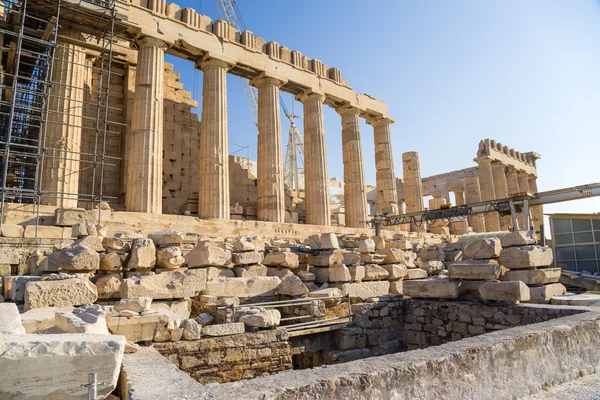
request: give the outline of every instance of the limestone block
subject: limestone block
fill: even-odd
[[[323,268],[315,267],[310,269],[310,272],[314,274],[315,276],[315,282],[318,283],[325,283],[329,282],[330,275],[330,271],[329,268]]]
[[[386,248],[386,243],[385,239],[381,236],[373,236],[371,239],[374,241],[375,245],[375,249],[376,251],[381,250]]]
[[[341,290],[343,295],[348,295],[353,298],[357,298],[364,300],[389,294],[389,289],[390,283],[387,281],[374,281],[370,282],[348,283],[334,285]]]
[[[190,318],[192,301],[188,297],[188,299],[179,300],[155,301],[152,302],[152,309],[158,309],[167,310],[172,312],[180,316],[184,319]]]
[[[7,334],[25,334],[26,332],[21,322],[21,318],[16,304],[12,303],[0,303],[0,335]]]
[[[332,265],[329,269],[330,272],[329,277],[330,282],[350,282],[352,279],[349,269],[343,264]]]
[[[398,264],[389,264],[385,265],[380,266],[388,272],[387,280],[396,280],[401,279],[405,277],[407,273],[407,269],[406,266]]]
[[[299,265],[299,259],[298,255],[291,252],[272,252],[267,254],[266,254],[262,263],[268,266],[277,266],[291,268],[297,268]]]
[[[100,266],[100,255],[92,249],[82,245],[76,245],[64,248],[60,253],[59,260],[59,268],[68,271],[89,271],[98,270]]]
[[[528,285],[538,285],[558,282],[561,275],[561,268],[546,268],[542,269],[515,270],[506,272],[502,277],[502,281],[521,281]]]
[[[404,239],[402,240],[396,240],[392,242],[387,242],[387,245],[401,250],[413,250],[413,243],[408,240]],[[392,245],[393,242],[393,246]]]
[[[20,303],[24,301],[25,290],[27,282],[32,282],[41,280],[41,277],[37,276],[3,276],[3,289],[5,298],[10,299],[14,302]]]
[[[261,328],[265,328],[277,326],[280,324],[281,315],[279,311],[275,309],[267,310],[261,307],[249,307],[247,308],[243,308],[236,312],[240,312],[243,314],[239,317],[239,321],[245,323],[243,324],[247,326]]]
[[[423,279],[421,280],[408,280],[403,283],[403,293],[404,295],[416,298],[435,298],[456,299],[463,293],[462,282],[458,281],[451,281],[443,279]]]
[[[500,239],[496,238],[488,238],[484,239],[477,240],[468,245],[464,250],[464,256],[468,259],[480,260],[481,259],[491,259],[500,257],[501,246]]]
[[[235,267],[233,271],[236,277],[266,277],[267,275],[268,267],[260,264],[247,266],[239,267]]]
[[[311,282],[315,281],[316,278],[314,273],[313,272],[303,271],[298,271],[298,272],[297,276],[303,281]]]
[[[260,251],[264,252],[265,250],[265,241],[262,239],[258,237],[254,237],[256,238],[252,238],[250,241],[254,246],[254,250],[256,251]]]
[[[57,208],[55,212],[55,225],[60,226],[71,226],[82,223],[84,224],[91,220],[91,217],[85,209],[80,209],[76,208],[72,209],[61,208]]]
[[[124,337],[108,335],[88,334],[47,334],[45,335],[6,335],[0,337],[0,369],[3,375],[0,381],[1,398],[12,399],[88,399],[88,389],[81,385],[88,382],[88,374],[93,371],[97,374],[97,381],[104,383],[97,388],[98,399],[106,398],[116,388],[126,341]],[[22,383],[25,378],[26,384]]]
[[[233,270],[228,268],[218,267],[208,267],[206,268],[207,276],[207,280],[209,280],[226,277],[235,277],[235,274]]]
[[[245,332],[245,324],[242,322],[236,322],[238,323],[219,324],[209,325],[202,327],[202,334],[208,336],[223,336],[230,335],[241,334]]]
[[[271,267],[267,267],[267,271],[266,276],[274,276],[278,277],[282,280],[289,276],[294,276],[294,274],[290,269],[284,268]]]
[[[37,269],[37,273],[50,272],[59,272],[60,258],[61,251],[54,251],[45,258],[41,260]]]
[[[511,281],[507,282],[487,282],[480,287],[479,291],[482,299],[486,300],[507,301],[517,303],[522,301],[525,302],[530,300],[530,289],[526,284],[520,281]]]
[[[113,310],[117,312],[127,310],[132,311],[136,313],[141,313],[145,311],[150,310],[152,302],[152,298],[148,297],[141,297],[135,298],[123,299],[114,304]]]
[[[120,289],[122,299],[144,297],[149,297],[153,299],[165,299],[188,298],[194,297],[204,290],[207,284],[206,273],[205,269],[194,269],[196,270],[176,271],[170,271],[155,275],[141,276],[134,277],[123,280]]]
[[[292,296],[301,296],[307,294],[309,290],[300,277],[294,275],[290,275],[283,279],[277,290],[278,294]]]
[[[373,254],[362,254],[360,255],[361,259],[362,262],[366,264],[383,264],[387,256],[378,254],[371,253]]]
[[[446,264],[449,274],[449,278],[455,279],[478,280],[495,280],[499,278],[501,271],[500,265],[494,260],[466,260],[462,261],[458,261]]]
[[[118,271],[122,270],[122,266],[123,262],[121,255],[114,253],[104,253],[100,254],[100,258],[99,269],[103,271]]]
[[[427,278],[428,274],[426,270],[418,268],[415,268],[411,269],[407,269],[407,273],[404,279],[406,280],[417,279]]]
[[[361,254],[364,254],[371,253],[375,252],[375,244],[374,240],[370,239],[366,239],[364,240],[360,240],[358,249]]]
[[[333,297],[338,297],[343,295],[342,290],[336,287],[331,287],[327,288],[314,290],[308,293],[309,298],[314,298],[325,299]]]
[[[338,249],[340,248],[339,243],[337,237],[334,233],[324,233],[320,235],[320,249],[323,250]]]
[[[249,265],[261,263],[263,260],[263,254],[259,252],[249,251],[251,252],[241,252],[233,253],[232,260],[235,265]]]
[[[72,246],[78,246],[78,245],[82,246],[87,247],[97,252],[104,252],[105,250],[103,243],[104,237],[100,236],[96,236],[92,235],[93,236],[87,236],[79,239],[73,242]]]
[[[40,308],[27,311],[21,315],[21,322],[27,334],[39,333],[43,333],[55,327],[55,313],[58,311],[72,311],[74,307],[49,307],[45,308]]]
[[[12,238],[22,238],[24,235],[24,228],[21,226],[15,224],[11,224],[3,223],[2,226],[1,230],[1,234],[3,237]]]
[[[183,243],[184,237],[182,233],[169,229],[161,231],[148,234],[148,238],[152,240],[155,246],[160,247],[166,247],[179,246]]]
[[[320,235],[316,234],[308,237],[308,243],[309,247],[313,250],[321,250]]]
[[[194,319],[187,319],[182,322],[183,331],[182,336],[183,340],[187,340],[189,341],[193,340],[197,340],[201,338],[202,325]]]
[[[342,252],[338,249],[335,250],[321,251],[318,255],[309,254],[307,260],[310,265],[319,267],[325,267],[333,265],[342,263],[344,257]]]
[[[402,262],[404,259],[404,252],[401,250],[394,248],[385,248],[380,250],[379,251],[378,249],[377,254],[384,256],[385,256],[383,263],[388,264],[393,264]]]
[[[390,289],[389,293],[392,294],[403,294],[403,280],[396,280],[398,281],[394,281],[390,282]]]
[[[533,231],[513,231],[515,232],[510,232],[503,236],[501,240],[501,244],[502,248],[506,248],[511,247],[518,246],[535,245],[537,241],[535,235]]]
[[[361,265],[353,265],[355,266],[351,266],[347,267],[350,273],[351,279],[351,281],[360,281],[364,279],[365,277],[365,266]]]
[[[181,266],[186,262],[182,255],[180,247],[174,246],[170,246],[168,247],[162,247],[157,250],[156,257],[156,267],[161,268],[177,268]]]
[[[348,266],[357,265],[361,263],[361,258],[360,254],[353,252],[346,252],[342,255],[344,255],[343,262],[343,264]]]
[[[564,285],[559,283],[551,283],[553,284],[546,285],[539,287],[530,287],[530,299],[527,303],[542,304],[547,304],[551,302],[553,296],[561,296],[566,293],[566,289]]]
[[[109,330],[113,335],[123,335],[127,340],[132,342],[149,341],[153,340],[157,332],[161,331],[161,328],[165,328],[169,321],[169,317],[168,314],[162,312],[145,315],[140,315],[127,318],[127,317],[112,316],[106,317],[106,323]]]
[[[250,241],[249,241],[245,238],[237,238],[233,245],[234,247],[234,251],[239,252],[254,251],[255,249],[255,245]]]
[[[106,323],[106,312],[100,305],[87,305],[75,309],[72,311],[59,311],[55,313],[55,326],[62,331],[66,333],[84,333],[109,335],[109,332]]]
[[[25,289],[25,311],[36,308],[49,307],[77,306],[94,303],[98,299],[97,289],[95,285],[85,278],[72,278],[68,279],[58,280],[36,281],[27,283]]]
[[[416,266],[415,262],[417,258],[417,254],[413,252],[409,252],[405,251],[404,254],[404,258],[400,263],[408,268],[416,268]]]
[[[418,258],[422,261],[445,261],[445,255],[444,251],[440,248],[436,246],[430,247],[421,249],[417,254]]]
[[[112,237],[104,237],[103,241],[102,243],[105,249],[110,250],[118,251],[120,250],[124,250],[128,251],[130,246],[128,242],[125,241],[120,238]]]
[[[154,243],[151,239],[140,238],[134,240],[133,243],[130,254],[130,258],[127,266],[131,269],[150,269],[154,267],[156,263],[156,249]]]
[[[444,262],[440,261],[421,261],[420,264],[420,268],[424,270],[429,274],[427,275],[438,275],[444,268]]]
[[[24,237],[27,238],[51,239],[61,239],[65,236],[64,231],[62,227],[51,226],[47,226],[39,225],[37,229],[37,237],[36,234],[36,229],[35,225],[25,225]]]
[[[186,262],[189,268],[213,266],[228,266],[231,262],[231,253],[229,250],[225,250],[219,247],[197,247],[185,255]]]
[[[389,275],[388,271],[380,266],[372,264],[368,264],[364,266],[365,270],[365,277],[362,279],[366,281],[371,281],[387,279]]]
[[[525,246],[511,247],[503,249],[500,254],[500,264],[510,269],[528,268],[539,267],[543,267],[551,265],[553,260],[552,250],[550,248],[546,247],[531,245]]]
[[[237,277],[235,278],[221,278],[212,280],[207,282],[204,294],[221,297],[228,297],[235,296],[240,298],[272,296],[276,295],[276,290],[282,281],[277,277]]]
[[[97,278],[94,283],[96,285],[98,293],[98,299],[116,299],[120,298],[120,294],[119,290],[121,285],[121,278],[120,274],[110,274],[106,275],[102,275]]]

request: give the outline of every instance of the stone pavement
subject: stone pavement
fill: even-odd
[[[593,374],[558,386],[547,391],[541,392],[525,398],[524,400],[544,400],[548,399],[557,400],[600,400],[600,374]]]

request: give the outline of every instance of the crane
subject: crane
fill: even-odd
[[[280,98],[280,105],[283,113],[290,122],[289,137],[286,152],[284,171],[284,181],[287,186],[293,190],[299,191],[298,174],[304,158],[303,149],[303,139],[296,126],[294,120],[297,116],[289,112],[283,101]],[[214,0],[221,19],[225,20],[233,27],[241,31],[247,30],[245,24],[235,0]],[[250,85],[248,80],[240,77],[245,96],[251,110],[255,124],[258,128],[258,92],[256,88]]]
[[[600,196],[600,182],[584,185],[537,193],[518,193],[507,198],[480,202],[451,207],[444,207],[440,209],[407,214],[388,216],[387,214],[374,216],[370,221],[366,221],[369,226],[374,228],[379,236],[380,227],[412,223],[434,222],[438,220],[451,221],[462,221],[469,215],[484,214],[491,212],[497,212],[501,215],[510,215],[513,226],[521,230],[531,230],[531,222],[529,217],[524,218],[524,227],[519,227],[516,214],[522,210],[525,216],[529,216],[530,207],[574,200],[591,197]]]

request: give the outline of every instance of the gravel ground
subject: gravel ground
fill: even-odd
[[[522,400],[540,400],[544,399],[559,400],[600,400],[600,374],[594,374],[583,378],[560,385],[548,391],[541,392],[537,394],[528,397]]]

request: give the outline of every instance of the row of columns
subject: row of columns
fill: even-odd
[[[162,92],[165,44],[159,40],[147,38],[140,41],[134,101],[134,110],[127,182],[126,208],[130,211],[160,213],[162,209]],[[203,81],[200,144],[199,191],[199,218],[229,218],[228,142],[226,74],[232,65],[222,60],[207,58],[195,65],[204,71]],[[260,221],[285,222],[284,179],[280,120],[279,89],[285,82],[263,74],[250,82],[258,89],[258,187],[257,216]],[[306,224],[330,225],[330,204],[323,116],[324,94],[308,91],[295,97],[304,105],[304,156]],[[350,106],[342,106],[337,109],[342,121],[343,162],[344,166],[346,225],[350,227],[365,227],[368,216],[359,119],[361,110]],[[376,162],[378,211],[396,214],[398,210],[390,132],[391,119],[379,118],[366,121],[374,127],[374,141]]]

